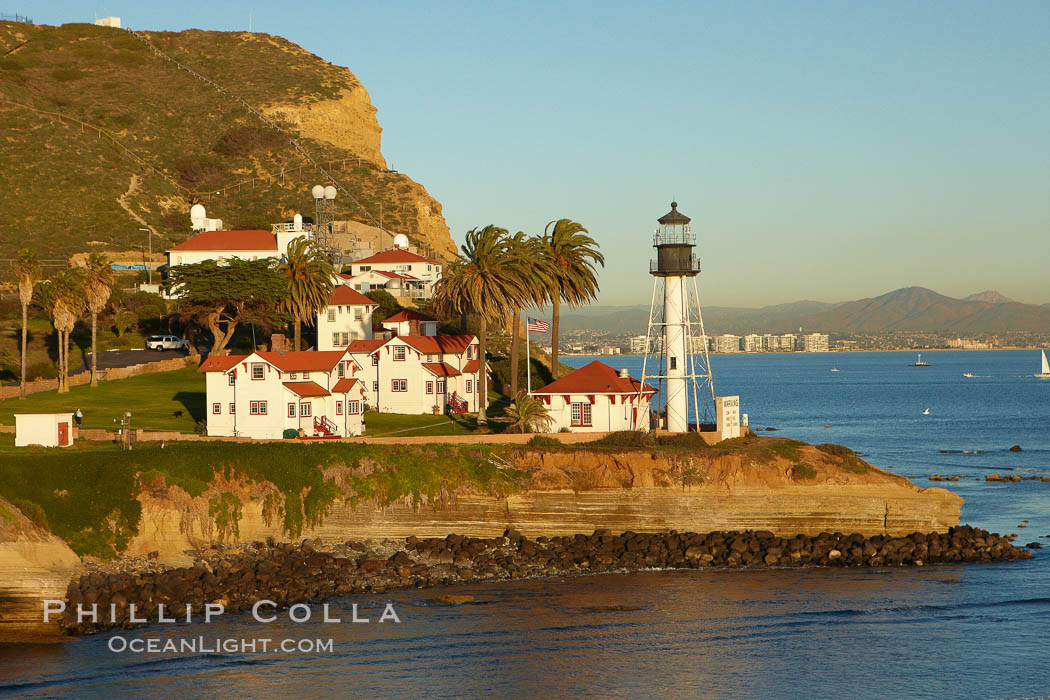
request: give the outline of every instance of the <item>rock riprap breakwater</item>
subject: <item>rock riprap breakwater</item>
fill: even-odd
[[[133,627],[131,603],[137,619],[157,623],[160,603],[165,606],[165,616],[184,619],[187,604],[200,613],[206,603],[221,603],[226,611],[248,610],[257,600],[270,600],[283,607],[354,593],[381,593],[392,588],[423,587],[478,581],[672,568],[921,566],[929,563],[985,562],[1031,558],[1031,552],[1013,545],[1007,537],[962,525],[943,533],[916,533],[903,537],[832,533],[784,538],[767,531],[692,533],[613,533],[600,529],[589,535],[527,538],[510,529],[502,537],[480,538],[458,535],[436,538],[333,543],[305,539],[301,544],[264,542],[229,547],[218,545],[197,553],[193,567],[168,568],[147,560],[111,564],[82,575],[69,584],[61,626],[73,634],[91,633],[114,627]],[[97,604],[97,620],[78,615],[78,607],[89,611]]]

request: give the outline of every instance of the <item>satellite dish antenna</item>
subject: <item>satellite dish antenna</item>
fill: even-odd
[[[397,234],[394,238],[393,243],[394,247],[401,249],[407,249],[409,245],[409,241],[408,237],[404,234]]]
[[[315,200],[323,199],[325,195],[325,188],[320,185],[316,185],[312,188],[311,193]]]
[[[329,185],[323,189],[324,198],[330,200],[335,200],[337,193],[336,187]]]

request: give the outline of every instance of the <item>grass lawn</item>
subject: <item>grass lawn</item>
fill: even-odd
[[[126,379],[100,382],[99,387],[75,386],[67,393],[45,392],[29,395],[24,401],[14,398],[0,403],[0,424],[14,425],[14,413],[45,413],[81,410],[84,415],[83,427],[114,430],[118,425],[114,422],[125,410],[132,413],[132,427],[153,430],[171,430],[193,432],[198,421],[205,418],[206,393],[204,376],[194,368],[144,375]],[[462,434],[477,430],[476,415],[470,414],[453,416],[435,415],[415,415],[369,412],[366,416],[366,435],[375,437],[384,435],[431,436]],[[493,392],[488,413],[490,418],[502,415],[507,402],[507,398]],[[500,432],[505,424],[493,421],[490,426],[494,432]],[[174,416],[181,410],[182,416]]]
[[[205,378],[195,367],[181,370],[142,375],[126,379],[100,382],[97,387],[83,386],[72,387],[68,393],[44,392],[30,395],[24,400],[13,398],[0,403],[0,424],[14,425],[13,413],[26,413],[73,412],[79,407],[84,415],[83,427],[113,429],[118,426],[114,422],[125,410],[132,413],[131,423],[133,428],[193,432],[197,421],[203,419],[205,414]],[[182,415],[176,418],[175,413],[180,411]]]

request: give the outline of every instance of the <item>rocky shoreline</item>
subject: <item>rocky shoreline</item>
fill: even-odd
[[[97,566],[70,582],[60,625],[69,634],[89,634],[116,627],[131,628],[145,623],[131,621],[131,603],[137,620],[157,623],[160,604],[165,606],[165,617],[185,618],[187,605],[199,614],[206,603],[220,603],[226,611],[248,610],[257,600],[270,600],[283,607],[354,593],[381,593],[390,589],[445,585],[481,580],[497,580],[634,571],[649,569],[848,567],[921,566],[934,563],[984,562],[1029,559],[1032,553],[1012,544],[1009,537],[961,525],[942,533],[915,533],[903,537],[834,533],[779,537],[768,531],[689,533],[678,532],[613,534],[606,529],[585,535],[528,538],[511,529],[499,537],[478,538],[455,534],[437,538],[330,543],[307,539],[298,544],[268,541],[234,546],[216,545],[194,553],[194,565],[174,568],[145,557]],[[77,618],[78,605],[87,610],[98,605],[98,621]]]

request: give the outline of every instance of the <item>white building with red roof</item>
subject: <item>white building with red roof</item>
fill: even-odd
[[[348,283],[359,291],[366,292],[380,287],[396,296],[423,299],[432,298],[435,283],[441,278],[442,264],[435,260],[418,255],[402,248],[394,248],[350,263],[351,270],[347,279]]]
[[[198,369],[206,374],[208,435],[219,436],[249,437],[259,439],[281,439],[288,429],[307,437],[347,437],[361,435],[364,429],[363,409],[369,399],[367,383],[362,380],[362,368],[346,350],[325,352],[307,351],[282,353],[262,352],[236,356],[213,356],[206,359]]]
[[[618,371],[599,361],[594,361],[533,392],[533,396],[543,402],[554,421],[551,430],[557,432],[564,428],[572,432],[607,432],[629,430],[649,430],[650,402],[657,390],[629,376],[626,369]]]
[[[385,340],[356,341],[348,347],[349,354],[363,369],[360,375],[369,391],[369,405],[379,412],[413,414],[432,413],[436,405],[439,413],[477,412],[479,403],[479,349],[477,336],[471,335],[425,336],[405,335]]]
[[[411,309],[405,309],[383,320],[380,325],[394,336],[405,336],[409,335],[422,336],[437,336],[438,321],[432,317]]]
[[[342,284],[336,284],[330,293],[327,305],[318,313],[316,321],[317,337],[317,349],[323,351],[344,349],[357,340],[369,340],[373,338],[373,312],[378,304],[354,289]]]

